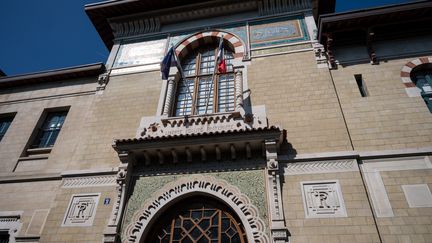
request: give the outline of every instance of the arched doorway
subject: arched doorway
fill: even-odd
[[[196,196],[194,197],[185,199],[178,202],[163,213],[159,217],[151,228],[147,239],[141,242],[178,243],[247,243],[247,239],[244,228],[240,220],[234,212],[234,211],[225,205],[207,197]]]

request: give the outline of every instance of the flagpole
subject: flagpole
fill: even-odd
[[[205,114],[207,114],[208,106],[209,101],[211,92],[213,87],[214,79],[217,70],[217,66],[219,55],[217,55],[220,49],[219,47],[220,45],[219,43],[218,50],[216,53],[217,57],[216,55],[214,69],[212,76],[210,87],[208,94],[206,97],[206,105]],[[221,37],[221,41],[223,42],[223,34]],[[214,100],[213,101],[214,103]]]
[[[186,81],[184,73],[180,62],[176,54],[175,50],[174,49],[173,53],[177,66],[178,69],[180,73],[180,79],[184,79],[183,80],[186,84],[187,90],[191,99],[192,104],[192,108],[193,110],[194,108],[193,103],[194,101],[192,93],[191,94],[189,83]],[[192,112],[192,114],[194,114],[194,110]],[[171,45],[172,47],[172,44]],[[196,110],[196,107],[195,108]]]

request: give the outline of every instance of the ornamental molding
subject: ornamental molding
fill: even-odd
[[[357,163],[355,159],[349,160],[343,160],[325,161],[303,162],[288,163],[285,165],[284,172],[285,175],[294,175],[309,174],[324,173],[347,172],[354,171],[358,171]]]
[[[145,139],[150,138],[170,137],[174,136],[193,135],[202,135],[207,134],[229,132],[244,131],[256,129],[264,129],[268,128],[266,113],[264,107],[256,107],[253,114],[248,114],[242,117],[239,112],[225,113],[187,117],[175,117],[171,118],[165,117],[143,117],[137,132],[136,137]]]
[[[138,211],[134,215],[130,224],[124,229],[122,237],[122,242],[127,243],[140,242],[141,238],[146,236],[152,223],[157,220],[156,215],[160,210],[165,210],[170,205],[190,195],[201,194],[207,194],[217,198],[229,205],[237,214],[241,220],[247,233],[247,237],[249,242],[267,243],[271,242],[265,231],[265,223],[259,216],[259,210],[251,203],[249,198],[236,187],[221,179],[217,179],[211,176],[194,175],[192,176],[183,177],[176,181],[167,184],[161,189],[156,192],[148,199],[144,203]]]
[[[421,65],[426,64],[432,63],[432,57],[420,57],[410,61],[403,66],[400,74],[402,83],[404,84],[406,93],[407,93],[408,97],[420,97],[421,95],[421,89],[417,87],[415,83],[411,80],[411,73],[413,69]]]
[[[247,45],[243,42],[241,38],[232,33],[222,30],[210,30],[208,31],[198,32],[189,36],[181,41],[175,48],[176,53],[180,59],[187,56],[189,53],[193,52],[194,48],[200,45],[200,42],[209,43],[213,42],[217,43],[216,39],[223,38],[224,42],[230,46],[234,52],[234,61],[239,60],[241,64],[243,58],[247,59]]]
[[[22,217],[23,211],[0,211],[0,229],[7,231],[9,235],[9,238],[7,242],[14,243],[16,242],[16,238],[22,226],[21,215]]]
[[[116,191],[117,195],[115,199],[108,224],[104,231],[104,235],[103,240],[104,243],[115,243],[119,235],[118,232],[121,218],[124,206],[125,198],[126,194],[127,174],[127,168],[123,167],[124,168],[120,168],[115,178],[116,182]]]
[[[153,17],[151,18],[147,18],[130,20],[126,21],[118,22],[111,22],[110,25],[113,31],[114,37],[116,38],[121,37],[138,35],[148,33],[159,32],[161,27],[161,24],[159,18]]]
[[[261,16],[265,15],[269,15],[288,12],[293,11],[303,10],[306,9],[310,9],[312,8],[311,3],[311,1],[307,0],[287,0],[283,1],[275,0],[261,0],[259,4],[259,12]]]
[[[112,186],[116,185],[116,175],[102,175],[98,176],[82,177],[64,178],[63,183],[62,188],[72,188],[93,187],[108,186]]]

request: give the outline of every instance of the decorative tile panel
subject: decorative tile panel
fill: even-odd
[[[308,40],[308,36],[303,19],[272,19],[253,23],[250,27],[250,32],[251,48],[263,47],[267,46],[278,45],[297,41],[301,41]]]
[[[70,202],[63,221],[62,226],[92,226],[99,200],[100,196],[100,193],[96,193],[92,194],[84,194],[72,195]]]
[[[327,181],[323,182],[319,181],[313,181],[311,182],[301,182],[303,199],[306,218],[318,218],[341,217],[347,217],[346,211],[339,183],[338,181]]]

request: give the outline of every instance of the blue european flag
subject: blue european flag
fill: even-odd
[[[173,65],[177,65],[176,59],[174,55],[174,49],[175,48],[171,47],[163,59],[160,65],[161,65],[162,80],[163,79],[168,79],[170,68]]]

